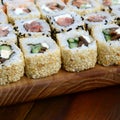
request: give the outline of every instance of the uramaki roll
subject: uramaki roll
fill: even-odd
[[[45,20],[39,19],[30,19],[26,20],[19,20],[15,21],[15,29],[17,32],[17,34],[19,38],[24,37],[31,37],[46,36],[50,36],[51,35],[51,31],[49,25]]]
[[[56,15],[50,16],[48,17],[50,26],[51,26],[52,31],[56,34],[57,33],[64,32],[68,32],[68,31],[76,29],[76,30],[79,29],[84,29],[84,23],[81,17],[77,14],[76,13],[65,10],[66,11],[61,11],[61,12],[54,14]]]
[[[118,65],[120,65],[120,27],[118,25],[114,24],[112,24],[105,26],[106,25],[98,26],[94,27],[94,29],[92,29],[92,34],[93,38],[97,41],[98,51],[98,63],[104,66],[115,65],[113,64]]]
[[[78,72],[80,71],[89,69],[95,67],[95,66],[97,59],[97,50],[96,41],[93,40],[86,31],[81,30],[77,31],[75,30],[71,30],[71,31],[63,33],[60,33],[56,35],[57,39],[57,43],[59,44],[61,50],[62,58],[63,68],[67,71],[74,72]]]
[[[59,12],[64,10],[66,7],[64,6],[66,6],[64,2],[60,0],[37,0],[36,4],[38,7],[40,11],[42,18],[47,20],[47,16],[50,16],[55,14]]]
[[[14,32],[13,27],[11,24],[0,24],[0,41],[6,41],[10,43],[16,43],[17,45],[17,37]]]
[[[28,2],[25,4],[26,3],[22,4],[16,4],[18,3],[8,4],[7,7],[7,12],[9,23],[10,21],[13,25],[15,21],[18,20],[22,20],[36,18],[40,18],[40,13],[35,4],[31,2]]]
[[[120,26],[120,5],[113,5],[109,8],[111,8],[111,13],[113,16],[113,21],[112,22]]]
[[[98,0],[98,1],[101,6],[102,10],[109,12],[111,12],[110,6],[116,5],[114,6],[119,5],[120,5],[120,1],[118,0]]]
[[[67,5],[68,9],[77,13],[81,15],[83,15],[98,11],[101,9],[101,8],[98,2],[94,0],[69,0],[67,3]]]
[[[4,42],[0,42],[0,85],[4,85],[10,83],[20,80],[20,79],[24,74],[24,62],[23,55],[21,51],[15,44],[11,44]]]
[[[86,28],[86,30],[90,31],[92,27],[96,26],[105,25],[106,25],[112,22],[112,17],[109,13],[101,11],[100,12],[96,12],[89,14],[85,14],[87,15],[83,16]]]
[[[40,78],[45,77],[58,73],[61,67],[61,59],[60,50],[59,48],[53,39],[46,37],[41,37],[37,38],[25,38],[20,40],[20,46],[24,54],[25,62],[25,71],[26,75],[30,78]]]

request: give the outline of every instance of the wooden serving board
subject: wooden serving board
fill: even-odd
[[[77,73],[73,73],[67,72],[61,69],[58,73],[49,77],[44,78],[40,79],[34,79],[36,80],[30,79],[24,76],[21,80],[15,83],[10,84],[5,86],[0,86],[0,106],[8,105],[18,103],[29,101],[42,98],[64,94],[72,93],[80,91],[84,91],[102,87],[120,84],[120,66],[113,66],[105,67],[98,65],[97,64],[95,68],[84,71]]]

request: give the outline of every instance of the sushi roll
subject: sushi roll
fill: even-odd
[[[49,21],[49,23],[54,34],[58,33],[71,31],[73,29],[84,29],[84,23],[81,17],[77,14],[73,12],[66,11],[62,11],[57,14],[57,12],[55,15],[51,16],[48,17]]]
[[[98,1],[101,6],[102,10],[109,12],[111,12],[111,7],[109,6],[116,5],[120,5],[120,1],[118,0],[98,0]]]
[[[117,16],[119,16],[120,18],[120,5],[114,5],[110,6],[111,10],[111,14]]]
[[[75,72],[77,72],[89,69],[95,67],[95,66],[97,59],[97,50],[96,41],[92,39],[92,38],[86,31],[82,30],[76,31],[78,30],[71,30],[71,31],[63,33],[60,33],[56,35],[57,39],[57,42],[60,47],[61,51],[63,67],[66,71]]]
[[[63,1],[59,0],[38,0],[36,3],[36,4],[38,7],[42,16],[42,18],[47,20],[47,16],[49,16],[53,15],[57,12],[63,11],[64,10],[66,5],[65,4]]]
[[[17,1],[18,4],[29,2],[35,3],[34,2],[34,0],[19,0],[21,1],[18,0],[2,0],[2,3],[5,5],[11,4],[16,2]]]
[[[77,13],[81,15],[83,15],[98,11],[101,9],[100,5],[98,4],[99,3],[94,0],[69,0],[67,3],[67,5],[68,9]]]
[[[43,36],[42,37],[36,38],[24,38],[20,40],[20,47],[22,50],[24,55],[25,61],[25,72],[27,76],[27,77],[32,78],[40,78],[45,77],[58,73],[61,67],[61,59],[60,50],[59,48],[53,39]]]
[[[36,18],[40,18],[40,13],[35,4],[31,2],[27,2],[26,4],[16,4],[18,3],[8,4],[7,7],[7,12],[9,23],[10,21],[13,25],[16,20],[22,20]]]
[[[10,43],[16,43],[17,45],[17,37],[15,33],[14,34],[13,26],[10,24],[0,24],[0,41],[6,41]]]
[[[24,37],[31,37],[46,36],[50,36],[51,35],[51,31],[49,25],[45,20],[39,19],[31,19],[29,20],[16,20],[15,23],[15,27],[14,27],[17,32],[17,34],[19,38]]]
[[[0,85],[3,85],[7,84],[20,80],[20,79],[24,74],[24,62],[23,55],[20,49],[14,44],[10,44],[6,42],[0,42]]]
[[[98,63],[104,66],[115,65],[120,65],[120,27],[118,25],[114,24],[112,24],[105,26],[105,25],[94,27],[93,31],[92,29],[92,34],[93,38],[97,41],[98,51]]]
[[[85,15],[86,16],[83,16],[85,24],[86,28],[85,26],[86,30],[90,31],[92,27],[101,25],[101,24],[105,25],[109,24],[112,20],[112,17],[109,13],[101,11],[102,12],[97,12]]]
[[[111,13],[113,16],[113,21],[112,22],[120,26],[120,5],[115,5],[111,6]]]
[[[2,9],[0,11],[0,24],[7,24],[8,23],[8,19],[6,14],[4,13]]]

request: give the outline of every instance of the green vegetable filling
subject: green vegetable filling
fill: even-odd
[[[10,45],[8,45],[2,44],[4,45],[0,45],[0,63],[2,63],[9,59],[12,54],[13,54],[13,50],[12,50]]]
[[[42,44],[41,43],[37,44],[31,45],[31,53],[43,53],[48,49],[46,47],[42,46]]]
[[[102,31],[106,40],[107,41],[111,41],[111,36],[109,32],[110,32],[109,29],[105,29]]]
[[[120,35],[118,31],[119,31],[120,28],[118,27],[115,27],[111,28],[107,28],[102,31],[107,42],[108,41],[114,41],[120,39]]]
[[[83,45],[88,46],[88,43],[86,39],[82,36],[74,38],[69,38],[67,41],[69,45],[69,48],[73,49],[71,48],[81,47]]]
[[[79,39],[80,38],[76,38],[72,39],[74,38],[70,38],[67,40],[69,44],[69,48],[74,48],[78,47]]]

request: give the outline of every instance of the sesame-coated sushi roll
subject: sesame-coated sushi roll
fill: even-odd
[[[53,30],[54,33],[67,32],[73,29],[84,29],[84,23],[79,15],[73,12],[66,11],[62,11],[57,14],[57,12],[55,15],[47,17],[49,18],[49,22],[52,30]]]
[[[5,41],[11,43],[16,43],[17,45],[17,37],[13,30],[13,28],[11,24],[0,24],[0,41]]]
[[[23,55],[21,51],[15,44],[11,44],[4,42],[0,42],[0,85],[3,85],[13,82],[20,80],[20,79],[24,74],[24,62]]]
[[[104,26],[106,25],[100,26],[95,27],[92,31],[92,35],[95,40],[97,41],[98,51],[98,63],[104,66],[115,65],[113,64],[118,65],[120,65],[120,27],[118,25],[114,24],[109,24],[111,25]]]
[[[51,31],[49,25],[45,20],[39,19],[30,19],[28,20],[19,20],[15,21],[15,29],[17,32],[19,38],[24,37],[30,37],[33,36],[31,37],[46,36],[50,36],[51,35]]]
[[[119,16],[120,18],[120,5],[114,5],[110,6],[111,10],[111,14],[117,16]]]
[[[98,4],[99,3],[94,0],[70,0],[67,2],[67,6],[70,10],[75,12],[81,15],[83,15],[98,11],[100,10],[100,5]]]
[[[0,10],[0,24],[7,24],[8,22],[8,20],[7,15],[2,11],[4,10]]]
[[[120,5],[120,1],[118,0],[98,0],[98,1],[101,6],[102,10],[104,10],[108,12],[111,12],[111,7],[109,6],[116,5]]]
[[[25,4],[18,4],[16,3],[7,5],[7,13],[9,22],[13,23],[17,20],[22,20],[36,18],[40,18],[40,13],[35,4],[30,2],[29,2]]]
[[[112,18],[110,14],[106,12],[104,12],[100,11],[102,12],[97,12],[89,14],[87,14],[83,17],[84,19],[85,24],[86,28],[86,30],[89,30],[90,31],[93,26],[98,26],[102,24],[102,25],[106,25],[110,23],[112,20]]]
[[[53,39],[46,37],[40,37],[38,38],[25,38],[20,40],[20,46],[24,54],[25,62],[26,66],[25,64],[25,72],[28,77],[32,78],[36,79],[34,78],[39,78],[46,77],[52,75],[56,73],[58,73],[58,72],[61,67],[61,61],[60,50],[59,48]]]
[[[113,21],[112,22],[120,26],[120,5],[112,5],[111,7],[110,5],[111,11],[112,16],[113,14]]]
[[[96,62],[97,58],[97,50],[96,41],[93,40],[92,37],[89,36],[88,32],[81,30],[79,31],[73,30],[68,32],[62,33],[60,33],[56,35],[57,39],[57,43],[58,43],[61,49],[62,58],[63,68],[67,71],[73,72],[77,72],[88,69],[95,67]]]
[[[56,13],[57,12],[59,12],[65,9],[65,5],[66,6],[64,2],[60,0],[38,0],[36,3],[36,4],[38,7],[41,13],[43,19],[47,19],[47,16],[50,16]]]
[[[36,1],[34,0],[2,0],[2,2],[4,5],[13,4],[11,3],[16,3],[16,1],[18,5],[19,4],[30,2],[34,3]]]

